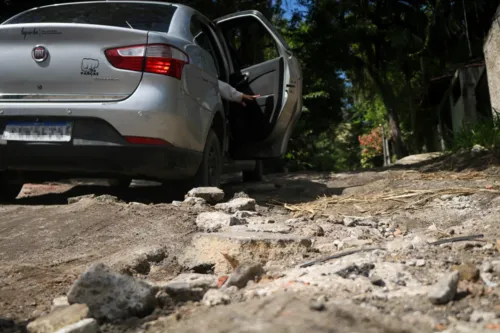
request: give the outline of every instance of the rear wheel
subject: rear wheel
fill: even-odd
[[[5,202],[14,200],[20,193],[22,189],[23,185],[24,184],[15,183],[11,183],[6,179],[4,175],[0,175],[0,201]]]
[[[255,164],[255,166],[253,170],[249,171],[243,171],[243,181],[246,182],[252,182],[261,181],[263,178],[263,163],[261,160],[257,160]]]
[[[196,174],[190,180],[171,180],[163,183],[164,193],[166,195],[171,199],[181,200],[188,191],[196,187],[219,187],[220,185],[222,170],[222,156],[220,142],[215,132],[211,129],[208,135],[203,153],[202,161]]]
[[[220,142],[215,132],[211,129],[208,134],[203,155],[203,159],[201,164],[194,179],[194,186],[212,187],[216,187],[220,186],[221,181],[222,167],[223,166],[221,149]]]

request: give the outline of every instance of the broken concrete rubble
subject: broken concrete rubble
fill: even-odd
[[[215,289],[212,289],[207,291],[203,298],[202,302],[207,306],[211,307],[219,305],[229,304],[231,300],[229,296],[223,292]]]
[[[56,298],[52,301],[51,312],[56,310],[62,308],[69,306],[71,304],[69,304],[67,296],[61,296]]]
[[[215,275],[191,273],[184,273],[167,282],[157,282],[152,285],[159,290],[164,291],[176,302],[198,301],[202,299],[205,293],[212,288],[217,288],[217,278]]]
[[[459,280],[472,281],[476,281],[479,279],[480,275],[479,269],[473,264],[471,263],[465,263],[465,264],[454,266],[453,269],[459,272]]]
[[[87,317],[89,313],[89,309],[87,305],[83,304],[73,304],[73,305],[66,307],[58,309],[44,316],[40,317],[34,321],[28,324],[27,329],[29,333],[52,333],[57,331],[67,326],[78,322],[83,319]]]
[[[228,202],[224,203],[217,204],[215,207],[216,209],[229,213],[234,213],[238,211],[255,211],[256,206],[256,202],[254,199],[248,198],[235,198]]]
[[[440,279],[436,284],[431,287],[428,293],[428,299],[434,304],[438,305],[445,304],[453,300],[456,294],[459,280],[459,274],[458,270],[453,272],[449,273],[442,277]]]
[[[96,320],[92,318],[87,318],[73,324],[67,326],[61,329],[54,333],[98,333],[99,331],[99,326]]]
[[[302,233],[307,237],[321,237],[325,235],[325,232],[322,227],[316,224],[312,224],[310,225],[305,226],[307,227],[302,228]]]
[[[225,195],[223,190],[220,189],[215,187],[201,187],[197,188],[193,188],[186,194],[186,198],[192,197],[195,198],[200,198],[210,203],[216,203],[221,202],[224,198]]]
[[[242,263],[232,272],[229,278],[223,286],[223,288],[226,288],[234,286],[238,288],[245,288],[248,282],[253,281],[261,278],[264,272],[262,265],[258,263]]]
[[[142,281],[137,280],[132,277],[113,272],[110,268],[100,263],[90,266],[77,280],[71,288],[68,294],[68,300],[70,304],[81,303],[88,305],[91,317],[101,320],[112,320],[121,319],[131,316],[145,316],[151,313],[154,309],[156,305],[155,290],[152,286]]]
[[[237,217],[221,212],[206,212],[199,214],[196,220],[196,224],[198,228],[203,231],[210,232],[215,232],[227,227],[235,225],[245,224],[247,222],[243,219],[238,219]]]
[[[111,269],[120,273],[130,275],[139,274],[144,275],[149,274],[152,264],[159,263],[167,257],[167,250],[164,246],[154,245],[142,246],[134,249],[130,249],[127,257],[119,256],[109,262]]]
[[[209,326],[211,333],[231,332],[235,333],[254,332],[262,333],[266,332],[280,333],[319,332],[336,332],[340,333],[365,332],[378,333],[416,333],[418,330],[394,317],[377,315],[373,312],[353,305],[329,303],[311,309],[311,305],[315,301],[306,296],[289,294],[281,294],[269,299],[259,299],[240,304],[214,307],[205,312],[194,313],[184,320],[176,321],[170,321],[160,320],[148,326],[144,333],[158,333],[166,331],[168,324],[168,332],[177,333],[183,332],[206,333]]]
[[[203,233],[194,235],[192,239],[191,245],[186,247],[183,253],[179,256],[178,260],[180,264],[186,267],[194,267],[202,265],[214,265],[215,274],[225,274],[230,273],[232,269],[228,262],[220,253],[226,253],[234,257],[241,262],[247,261],[252,262],[257,262],[263,264],[270,260],[286,259],[291,258],[295,255],[302,254],[308,251],[311,246],[311,241],[307,238],[295,235],[276,234],[272,233],[244,232],[224,232],[220,233]]]
[[[231,229],[232,232],[237,232],[241,231],[245,232],[264,232],[273,233],[288,234],[292,232],[293,228],[287,225],[283,224],[249,224],[247,225],[241,226],[237,226]]]
[[[341,332],[357,321],[360,309],[374,311],[374,317],[403,319],[403,324],[413,327],[418,318],[428,326],[417,332],[454,331],[456,321],[464,324],[471,333],[500,322],[490,315],[496,311],[497,287],[500,282],[498,264],[493,264],[498,253],[493,244],[499,238],[491,212],[500,212],[487,197],[482,204],[490,210],[483,214],[468,209],[477,206],[472,199],[455,201],[451,193],[445,203],[434,199],[408,210],[399,201],[371,202],[371,194],[387,190],[378,184],[372,190],[361,183],[358,196],[352,184],[343,184],[344,179],[327,180],[340,189],[349,187],[357,206],[339,200],[342,196],[321,199],[316,202],[302,204],[295,198],[279,200],[291,203],[285,207],[264,204],[256,207],[256,211],[216,212],[220,216],[230,216],[246,221],[244,225],[223,224],[220,228],[194,228],[198,213],[210,213],[216,210],[200,197],[188,197],[177,207],[167,204],[151,204],[147,207],[112,204],[121,217],[128,218],[124,211],[133,211],[128,226],[134,231],[133,240],[120,249],[110,236],[123,237],[110,225],[98,226],[104,232],[85,239],[85,246],[91,247],[93,239],[109,239],[109,250],[119,252],[103,255],[106,263],[114,264],[117,257],[130,264],[126,273],[148,282],[154,290],[157,309],[146,317],[135,319],[133,315],[102,323],[102,331],[138,333],[149,330],[159,316],[169,315],[169,324],[158,332],[181,330],[183,324],[193,328],[193,320],[212,315],[220,308],[226,310],[216,313],[222,318],[206,331],[211,333],[220,330],[219,321],[227,325],[226,315],[240,317],[232,307],[251,309],[257,301],[269,310],[267,302],[272,302],[286,293],[299,297],[313,317],[322,312],[353,318],[348,327],[334,327]],[[437,276],[469,261],[482,270],[478,278],[464,278],[459,274],[460,285],[457,289],[471,294],[462,299],[462,293],[446,306],[432,306],[427,296]],[[50,291],[49,301],[30,295],[35,300],[12,305],[30,307],[28,311],[34,314],[30,319],[41,316],[52,297],[67,291],[66,279],[74,280],[72,273],[66,278],[57,278],[55,293]],[[243,322],[255,324],[249,328],[259,331],[261,322],[268,331],[293,331],[297,328],[282,325],[281,316],[290,317],[286,310],[276,318],[262,319],[260,309]],[[150,244],[150,239],[154,239],[154,244],[168,244],[168,257],[154,263],[140,254],[144,244]],[[451,244],[433,245],[428,243],[448,237],[482,232],[487,236],[486,242],[472,241]],[[19,273],[3,265],[0,274],[0,296],[4,295]],[[81,256],[61,257],[75,235],[69,235],[68,241],[60,240],[55,254],[50,260],[73,260]],[[368,247],[378,250],[333,258],[320,262],[316,260]],[[374,218],[355,217],[353,224],[344,225],[344,217],[365,214]],[[248,262],[255,263],[258,272],[246,274],[243,269]],[[425,191],[436,183],[433,178],[417,184]],[[258,192],[255,197],[260,202],[272,203],[271,199]],[[363,332],[372,328],[365,323],[352,332]],[[389,189],[397,192],[411,183],[403,183]],[[89,202],[81,202],[65,209],[75,210]],[[402,200],[411,203],[420,200],[420,196]],[[108,250],[108,243],[100,243],[99,250]],[[415,172],[397,176],[416,178]],[[449,217],[451,209],[460,210],[459,214]],[[310,267],[299,267],[312,261],[318,262]],[[466,209],[455,203],[470,202]],[[223,255],[234,257],[233,265]],[[69,264],[73,272],[82,268]],[[85,230],[98,229],[93,225],[87,225]],[[424,217],[429,211],[434,214],[431,219]],[[0,332],[5,325],[0,317]],[[8,308],[1,299],[0,308]],[[60,307],[69,306],[61,299]],[[317,326],[314,321],[311,327],[313,333]],[[80,266],[87,259],[78,259]],[[47,225],[41,222],[40,231]],[[477,185],[482,189],[487,182]],[[200,230],[212,231],[196,234]],[[83,240],[86,231],[80,232]],[[104,302],[113,302],[111,297]],[[355,303],[360,307],[350,308]],[[2,235],[4,242],[9,238]],[[89,333],[77,331],[70,333]]]

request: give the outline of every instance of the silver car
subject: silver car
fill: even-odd
[[[245,180],[258,179],[261,175],[261,161],[245,165],[245,161],[259,161],[283,156],[302,107],[302,75],[300,66],[281,35],[263,15],[256,11],[244,11],[223,17],[213,22],[192,8],[171,3],[138,1],[94,1],[53,5],[31,9],[9,19],[0,26],[0,194],[2,200],[16,198],[23,183],[75,177],[104,178],[113,179],[113,185],[127,186],[133,178],[207,186],[219,186],[221,174],[231,166],[243,166]],[[221,100],[217,80],[226,81],[241,92],[262,95],[245,106]]]

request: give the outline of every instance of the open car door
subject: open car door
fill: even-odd
[[[232,67],[232,72],[229,83],[238,90],[247,94],[261,96],[254,102],[246,102],[246,107],[236,103],[232,103],[229,114],[229,120],[232,136],[230,144],[230,153],[233,159],[243,160],[276,158],[281,156],[285,153],[290,136],[301,112],[302,104],[302,75],[299,62],[290,51],[284,39],[268,20],[259,11],[243,11],[220,18],[215,21],[219,34],[223,35]]]

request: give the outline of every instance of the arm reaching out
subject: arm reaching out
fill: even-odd
[[[244,100],[254,100],[259,97],[261,96],[259,95],[247,95],[242,93],[238,91],[230,85],[224,82],[219,80],[218,83],[220,93],[222,98],[229,101],[241,103],[245,106]]]

